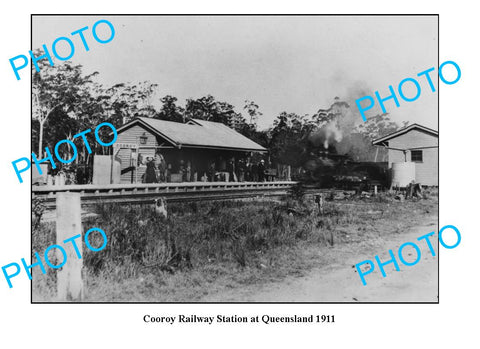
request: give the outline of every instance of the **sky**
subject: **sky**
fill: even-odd
[[[83,65],[85,73],[100,72],[96,80],[107,86],[119,83],[149,81],[159,85],[154,105],[158,107],[160,98],[168,94],[177,97],[179,105],[184,106],[186,99],[212,95],[218,100],[233,104],[237,112],[242,112],[245,100],[255,101],[263,114],[258,123],[260,128],[267,128],[282,111],[312,115],[320,109],[327,109],[337,97],[348,102],[358,119],[358,123],[363,122],[354,101],[377,90],[382,98],[390,95],[388,86],[392,84],[401,105],[397,108],[392,100],[385,101],[385,106],[394,122],[408,121],[438,130],[438,21],[436,16],[34,16],[32,26],[32,49],[40,48],[44,43],[50,50],[54,40],[61,36],[70,37],[76,46],[71,62]],[[93,24],[102,18],[111,22],[115,29],[114,40],[105,44],[95,42],[91,30]],[[404,78],[416,78],[422,88],[419,98],[413,102],[403,101],[398,93],[398,85]],[[432,92],[425,78],[419,78],[416,74],[433,67],[435,71],[432,76],[437,92]],[[86,26],[90,28],[84,32],[90,50],[86,52],[79,37],[69,33]],[[408,97],[416,95],[413,85],[406,83],[402,92]],[[105,26],[98,25],[98,36],[107,39],[109,33]],[[378,100],[367,116],[382,112]],[[59,52],[66,48],[63,41],[57,48]],[[63,64],[56,59],[55,64]]]

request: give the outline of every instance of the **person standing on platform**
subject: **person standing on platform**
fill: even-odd
[[[212,161],[209,166],[208,171],[208,179],[210,182],[214,182],[215,180],[215,174],[216,172],[215,167],[215,163],[216,162]]]
[[[252,181],[251,169],[251,165],[250,161],[248,161],[245,166],[245,180],[249,182]]]
[[[185,180],[186,182],[190,182],[191,180],[191,170],[192,170],[191,166],[191,162],[189,161],[187,161],[185,172]]]
[[[258,173],[258,165],[254,162],[251,167],[252,178],[254,182],[258,182],[259,178]]]
[[[262,159],[258,165],[258,179],[260,182],[264,182],[265,180],[265,161]]]
[[[145,176],[145,182],[148,183],[158,183],[158,180],[156,174],[155,168],[155,164],[153,160],[154,159],[150,157],[148,158],[147,159],[147,166]]]
[[[156,168],[157,168],[157,177],[159,182],[165,182],[166,178],[165,180],[166,163],[165,160],[163,156],[160,152],[157,152],[155,155],[155,160],[154,160]]]
[[[166,176],[166,180],[167,182],[171,182],[172,166],[170,163],[168,165],[167,163]]]
[[[179,173],[181,177],[181,181],[184,182],[185,182],[186,172],[184,160],[180,160],[179,171]]]
[[[227,181],[232,182],[236,181],[235,180],[235,171],[234,160],[233,158],[229,160],[227,164],[227,169],[228,175],[229,177]]]
[[[240,182],[244,182],[245,178],[245,172],[246,170],[244,160],[240,159],[237,166],[238,170],[238,181]]]

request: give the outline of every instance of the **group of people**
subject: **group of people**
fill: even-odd
[[[258,182],[258,181],[262,182],[266,180],[266,172],[265,161],[261,160],[258,162],[245,162],[242,158],[237,162],[232,158],[223,166],[221,161],[218,171],[215,162],[211,162],[208,173],[208,180],[213,182],[215,181],[238,182],[251,181]]]
[[[147,157],[146,162],[146,170],[143,176],[143,183],[153,183],[172,182],[172,165],[166,162],[162,154],[156,152],[155,157]],[[176,181],[188,182],[197,180],[196,176],[196,172],[192,171],[192,167],[190,161],[186,163],[181,159],[177,175],[182,176]]]
[[[162,154],[156,153],[154,157],[147,157],[145,162],[146,170],[142,178],[142,182],[147,183],[176,182],[194,182],[198,180],[216,182],[216,181],[237,182],[251,181],[260,182],[267,180],[267,172],[264,159],[257,162],[247,161],[243,159],[236,160],[232,158],[228,160],[221,158],[211,162],[208,166],[206,171],[200,171],[200,178],[196,170],[190,161],[179,160],[175,168],[176,172],[172,173],[172,164],[166,162]]]

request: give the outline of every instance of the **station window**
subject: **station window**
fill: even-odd
[[[412,150],[411,153],[411,161],[414,162],[423,162],[423,151],[421,150]]]

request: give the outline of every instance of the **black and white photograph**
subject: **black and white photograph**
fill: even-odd
[[[405,0],[399,4],[377,0],[324,2],[183,0],[175,2],[127,1],[38,2],[27,0],[0,4],[2,126],[0,130],[1,204],[0,287],[2,347],[137,348],[296,348],[325,347],[338,348],[475,347],[480,288],[476,259],[480,242],[476,210],[479,194],[476,148],[480,119],[476,117],[480,54],[476,40],[478,14],[473,3]]]
[[[32,303],[144,303],[439,303],[438,237],[439,221],[439,101],[439,16],[433,15],[33,15],[31,80],[32,212],[32,264],[40,258],[43,267],[32,266]],[[19,70],[20,77],[27,79],[27,73]]]

